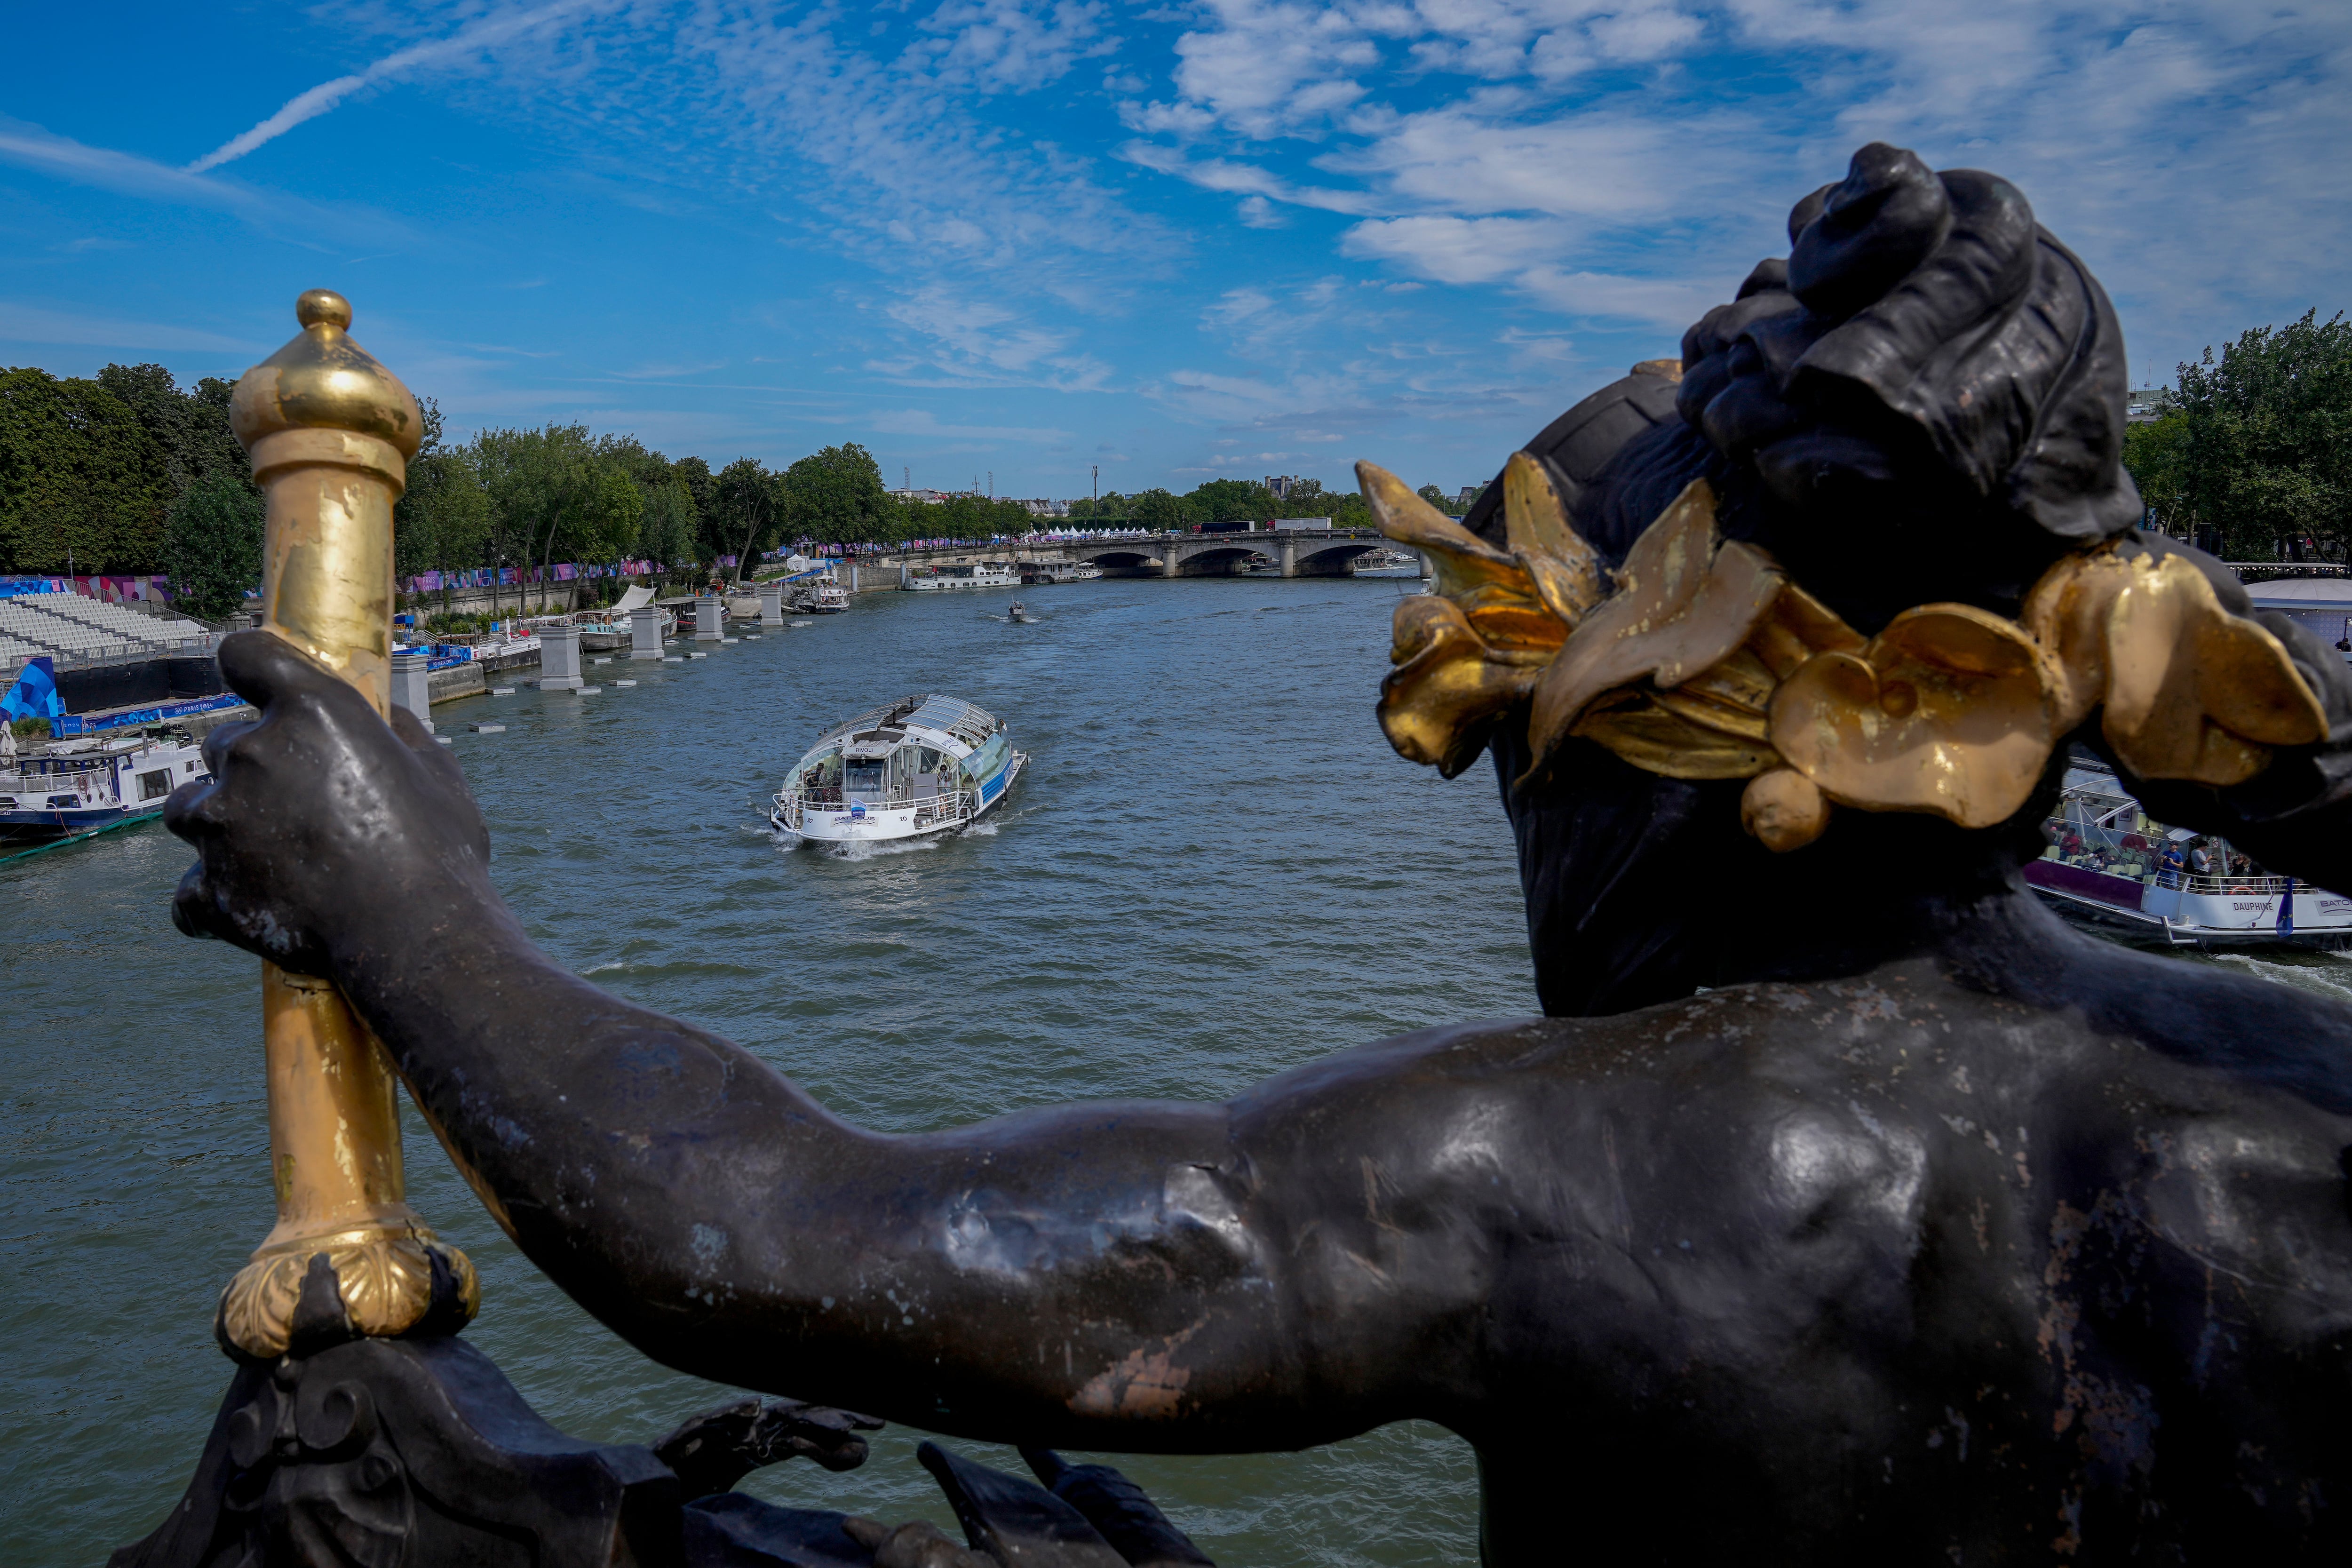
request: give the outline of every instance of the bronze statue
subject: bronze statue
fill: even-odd
[[[2120,464],[2124,351],[2104,293],[2006,183],[1874,145],[1790,215],[1791,247],[1689,332],[1679,364],[1643,366],[1537,437],[1458,526],[1367,465],[1366,492],[1391,532],[1433,555],[1439,593],[1406,602],[1381,717],[1401,752],[1455,773],[1489,752],[1516,832],[1545,1017],[1434,1029],[1339,1054],[1223,1103],[1068,1105],[917,1137],[864,1132],[729,1042],[602,993],[539,953],[490,884],[488,836],[452,760],[281,638],[255,633],[224,644],[223,669],[265,716],[207,744],[216,783],[173,797],[168,821],[200,849],[174,918],[341,988],[502,1228],[564,1289],[650,1357],[706,1377],[998,1441],[1160,1453],[1291,1448],[1418,1416],[1461,1432],[1482,1458],[1485,1562],[1549,1564],[1582,1550],[1602,1520],[1612,1557],[1653,1563],[2341,1562],[2352,1545],[2352,1011],[2302,993],[2078,937],[2040,908],[2020,880],[2069,744],[2103,751],[2159,815],[2239,840],[2280,870],[2352,893],[2352,684],[2342,659],[2281,618],[2255,616],[2226,570],[2151,535]],[[339,1327],[335,1274],[316,1259],[295,1322]],[[1687,893],[1698,877],[1754,900],[1736,929],[1712,923]]]

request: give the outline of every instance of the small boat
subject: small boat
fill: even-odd
[[[181,784],[210,778],[196,742],[174,733],[163,739],[132,736],[51,742],[44,752],[20,757],[0,774],[0,839],[19,840],[75,836],[159,813],[166,798]]]
[[[2352,900],[2291,877],[2273,875],[2221,837],[2168,826],[2147,816],[2105,764],[2079,752],[2071,759],[2058,805],[2042,826],[2048,848],[2022,872],[2029,886],[2061,912],[2111,928],[2127,929],[2178,947],[2281,942],[2337,949],[2352,942]],[[2168,865],[2168,848],[2178,846],[2181,865]]]
[[[795,584],[783,607],[793,613],[804,615],[842,613],[849,609],[849,594],[835,582],[820,579]]]
[[[1020,574],[1023,584],[1047,585],[1100,579],[1104,574],[1102,569],[1090,563],[1034,563],[1023,567]]]
[[[782,788],[774,795],[770,821],[779,831],[813,842],[844,844],[924,837],[962,829],[999,803],[1029,759],[1008,744],[1003,723],[972,703],[943,695],[919,695],[835,724],[825,731],[789,773]]]
[[[978,564],[951,565],[918,569],[910,573],[906,586],[916,591],[947,591],[1015,587],[1020,584],[1019,575],[1003,563],[985,563]]]
[[[1023,602],[1015,600],[1009,607],[1005,619],[1009,624],[1028,625],[1041,624],[1042,618],[1030,614]]]

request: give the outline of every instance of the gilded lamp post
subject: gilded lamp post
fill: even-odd
[[[386,1056],[333,984],[263,964],[262,1000],[277,1225],[223,1292],[221,1334],[245,1354],[266,1358],[286,1352],[306,1277],[321,1253],[331,1267],[350,1328],[367,1336],[393,1336],[416,1327],[435,1303],[436,1272],[464,1321],[473,1314],[479,1292],[469,1260],[436,1238],[405,1201],[395,1077]],[[350,337],[351,305],[333,290],[310,289],[296,304],[302,332],[236,384],[230,417],[267,499],[262,627],[310,655],[363,693],[381,713],[389,712],[394,508],[421,437],[421,415],[408,389]]]

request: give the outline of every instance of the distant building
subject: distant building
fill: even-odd
[[[1034,518],[1066,518],[1069,514],[1069,503],[1066,500],[1056,500],[1042,498],[1031,499],[1019,499],[1015,503],[1024,508]]]
[[[1262,479],[1263,486],[1279,499],[1287,499],[1301,481],[1297,476],[1266,476]]]
[[[910,489],[896,492],[903,500],[935,505],[941,504],[950,498],[948,493],[929,489]]]
[[[2175,407],[2171,388],[2135,389],[2127,393],[2126,410],[2126,424],[2152,423]]]
[[[1463,486],[1460,490],[1455,503],[1465,513],[1486,488],[1484,484]]]

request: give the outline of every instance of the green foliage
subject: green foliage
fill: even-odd
[[[94,380],[56,378],[42,370],[26,368],[0,372],[0,571],[140,573],[155,569],[165,510],[177,498],[168,452],[131,406]]]
[[[45,716],[32,716],[16,719],[10,722],[15,734],[21,739],[47,739],[50,735],[50,721]]]
[[[675,478],[646,489],[637,552],[667,568],[677,568],[696,559],[698,515],[691,490],[683,479]]]
[[[712,552],[710,559],[731,553],[738,556],[737,573],[740,580],[743,560],[763,547],[773,534],[784,500],[779,479],[756,459],[746,456],[728,465],[716,479],[717,510],[726,523],[725,531],[715,542],[726,547]]]
[[[1268,521],[1282,514],[1283,502],[1260,482],[1237,479],[1213,479],[1195,488],[1186,499],[1192,503],[1193,514],[1189,521]]]
[[[781,475],[784,518],[793,536],[830,543],[871,542],[908,537],[905,507],[894,501],[885,488],[877,463],[865,447],[853,442],[824,448],[794,462]]]
[[[1418,489],[1417,495],[1443,513],[1451,515],[1454,510],[1454,498],[1448,496],[1434,485],[1425,484]]]
[[[2152,510],[2176,531],[2217,530],[2224,554],[2235,559],[2271,558],[2283,539],[2309,536],[2340,552],[2352,540],[2352,329],[2341,313],[2322,324],[2315,310],[2285,327],[2252,329],[2224,349],[2218,362],[2209,347],[2200,363],[2181,364],[2171,413],[2126,432],[2125,460]]]
[[[2189,419],[2176,405],[2154,420],[2126,426],[2122,459],[2139,489],[2144,502],[2169,531],[2186,533],[2196,521],[2189,510],[2188,481]]]
[[[606,563],[624,557],[636,543],[646,500],[630,470],[647,457],[632,438],[592,440],[585,426],[549,426],[538,430],[486,430],[478,434],[472,451],[488,502],[487,552],[499,563],[541,568],[541,584],[523,590],[526,596],[544,597],[554,589],[545,579],[546,568],[558,559]]]
[[[1029,532],[1036,524],[1026,510],[1013,501],[958,494],[940,503],[903,502],[887,538],[893,542],[921,538],[980,539]]]
[[[1133,499],[1130,514],[1139,525],[1150,529],[1171,531],[1183,529],[1195,520],[1195,511],[1185,500],[1162,489],[1156,488],[1141,492]]]
[[[593,437],[583,425],[482,430],[464,445],[449,445],[437,403],[423,397],[424,439],[395,510],[395,566],[401,577],[489,566],[543,567],[560,559],[602,563],[641,554],[673,569],[737,554],[748,577],[755,552],[783,541],[829,544],[890,543],[912,538],[1018,536],[1045,525],[1015,502],[961,495],[933,506],[890,494],[872,453],[854,442],[824,447],[776,472],[746,457],[718,474],[699,457],[670,460],[631,436]],[[228,426],[231,384],[208,377],[184,392],[163,367],[110,365],[89,380],[59,379],[37,369],[0,371],[0,570],[112,572],[170,570],[167,553],[196,564],[224,548],[226,492],[215,486],[185,512],[178,504],[211,476],[231,477],[258,510],[247,459]],[[1284,500],[1250,479],[1213,479],[1181,496],[1160,488],[1072,504],[1071,522],[1181,530],[1201,522],[1331,514],[1344,525],[1370,521],[1359,498],[1307,481]],[[167,517],[186,537],[167,546]]]
[[[218,622],[239,611],[247,592],[259,588],[262,574],[264,504],[253,488],[225,467],[197,478],[170,510],[162,552],[178,608],[203,619]]]

